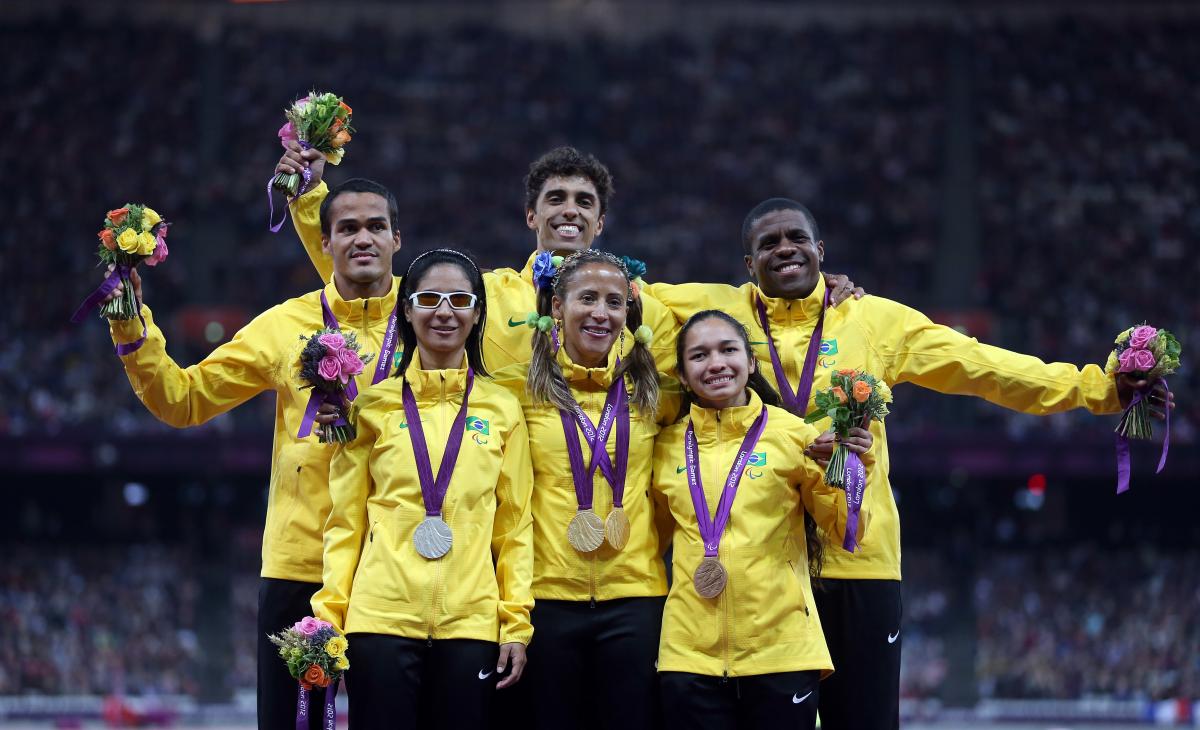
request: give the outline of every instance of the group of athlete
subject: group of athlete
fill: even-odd
[[[812,214],[796,201],[774,197],[751,210],[730,250],[675,254],[743,256],[750,281],[742,285],[661,282],[593,244],[603,231],[613,185],[601,162],[568,146],[552,150],[532,163],[525,181],[525,218],[537,244],[522,268],[484,270],[465,252],[450,247],[421,249],[399,277],[392,261],[401,248],[397,202],[384,185],[361,178],[328,188],[321,154],[291,145],[276,170],[310,173],[310,184],[289,206],[293,223],[325,287],[267,309],[196,365],[182,368],[169,357],[135,271],[131,277],[147,328],[143,344],[120,358],[138,398],[162,421],[179,428],[200,424],[267,390],[276,393],[276,416],[258,608],[258,708],[260,729],[296,728],[296,684],[267,637],[310,614],[331,623],[348,638],[346,685],[351,729],[384,728],[814,728],[819,708],[823,728],[898,728],[901,645],[900,533],[882,421],[838,439],[803,422],[811,397],[838,370],[864,370],[890,385],[906,382],[1039,415],[1083,407],[1095,414],[1115,413],[1141,388],[1159,415],[1170,404],[1162,387],[994,348],[820,271],[825,247]],[[311,395],[297,376],[301,338],[329,325],[354,332],[363,349],[378,358],[359,375],[353,403],[322,406],[317,421],[350,420],[357,435],[344,445],[297,437]],[[854,553],[842,549],[849,509],[844,491],[824,483],[825,467],[838,443],[861,455],[868,475]],[[110,322],[118,346],[142,338],[140,321]]]

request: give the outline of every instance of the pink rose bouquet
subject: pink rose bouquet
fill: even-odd
[[[1181,345],[1169,331],[1144,324],[1124,330],[1115,340],[1115,348],[1110,354],[1105,368],[1106,373],[1114,377],[1121,374],[1128,374],[1139,379],[1156,381],[1175,372],[1180,367]],[[1115,431],[1125,438],[1145,440],[1152,438],[1152,427],[1144,397],[1136,397],[1134,402],[1124,413]]]
[[[312,394],[297,437],[304,438],[311,434],[317,410],[322,403],[330,403],[343,408],[358,394],[354,378],[363,372],[365,366],[374,356],[360,354],[360,346],[354,333],[325,327],[308,337],[300,336],[306,343],[300,355],[300,379],[305,383],[301,388],[312,388]],[[318,440],[322,443],[353,441],[355,429],[342,413],[336,423],[318,426]]]
[[[276,634],[268,636],[269,640],[278,647],[279,656],[285,661],[289,672],[298,682],[299,690],[297,705],[297,727],[309,727],[310,694],[314,687],[325,689],[325,695],[321,726],[326,730],[334,730],[336,726],[335,700],[338,683],[342,675],[349,667],[347,639],[329,622],[309,616]]]

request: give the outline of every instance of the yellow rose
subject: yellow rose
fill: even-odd
[[[148,256],[154,252],[157,243],[154,236],[147,232],[143,232],[137,235],[138,243],[138,248],[137,252],[139,255]]]
[[[148,232],[151,229],[162,220],[160,215],[155,211],[148,207],[143,207],[143,217],[142,215],[143,229]]]
[[[887,384],[881,381],[877,381],[876,388],[884,403],[892,403],[892,393]]]
[[[1115,375],[1119,366],[1119,361],[1116,352],[1112,351],[1109,355],[1104,368],[1106,374],[1111,375]]]
[[[343,655],[335,658],[334,666],[336,670],[343,671],[347,670],[349,668],[350,664],[347,658]]]
[[[344,637],[336,636],[329,639],[324,646],[325,651],[331,656],[336,657],[342,657],[348,646],[347,640]]]
[[[126,228],[117,238],[117,244],[122,252],[133,254],[138,252],[140,242],[138,233],[130,228]]]

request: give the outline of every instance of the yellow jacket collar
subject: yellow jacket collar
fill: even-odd
[[[535,250],[534,252],[530,254],[524,266],[519,273],[520,278],[531,287],[533,287],[532,269],[534,264],[534,261],[539,252]]]
[[[380,318],[389,317],[395,306],[400,286],[401,278],[393,275],[391,288],[385,296],[361,299],[343,300],[331,278],[324,290],[330,309],[341,325],[359,326],[364,322],[376,321]]]
[[[460,369],[422,369],[420,353],[419,348],[414,354],[404,376],[418,401],[454,396],[464,391],[468,364],[464,353]]]
[[[747,390],[749,398],[747,405],[723,409],[715,409],[705,408],[693,403],[688,413],[698,438],[703,434],[715,435],[719,426],[722,431],[732,431],[744,434],[762,412],[763,402],[753,390]]]
[[[765,306],[769,320],[773,323],[790,324],[801,322],[815,321],[823,305],[826,288],[824,277],[820,276],[815,288],[807,297],[798,300],[767,297],[756,284],[751,287],[754,296],[761,300]],[[753,302],[755,320],[758,318],[757,308]]]
[[[608,363],[604,367],[590,368],[575,363],[568,354],[565,347],[560,347],[556,355],[556,360],[568,385],[573,388],[580,387],[587,387],[588,383],[606,389],[613,381],[613,374],[615,369],[616,351],[615,347],[610,351]]]

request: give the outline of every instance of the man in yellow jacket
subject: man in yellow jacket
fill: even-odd
[[[716,284],[655,284],[646,288],[682,322],[699,310],[722,309],[747,326],[761,369],[783,393],[788,409],[800,416],[810,409],[810,394],[829,386],[830,374],[844,368],[868,371],[891,386],[908,382],[943,393],[978,396],[996,404],[1027,413],[1048,414],[1083,407],[1096,414],[1119,412],[1121,405],[1115,382],[1099,367],[1052,363],[990,346],[933,322],[921,313],[896,302],[872,296],[827,309],[826,286],[819,269],[824,250],[813,215],[797,202],[776,198],[760,204],[746,217],[742,234],[747,268],[755,281],[738,287]],[[872,422],[875,465],[869,472],[864,501],[873,514],[871,532],[853,555],[840,549],[829,549],[816,601],[836,672],[820,686],[820,711],[824,728],[863,730],[899,727],[900,610],[900,522],[889,479],[889,456],[884,423]],[[832,441],[809,449],[814,456],[829,455]],[[805,393],[803,373],[808,369],[810,389]]]
[[[392,259],[401,246],[396,199],[384,186],[367,180],[350,180],[328,194],[319,210],[320,244],[331,264],[331,276],[326,287],[287,301],[262,313],[199,363],[183,369],[167,355],[165,339],[147,306],[140,305],[148,329],[143,346],[121,358],[136,395],[156,417],[177,429],[201,424],[267,390],[276,392],[276,415],[258,607],[258,718],[260,730],[292,730],[295,726],[296,683],[266,636],[279,631],[310,614],[310,598],[322,585],[323,528],[331,506],[328,483],[333,444],[320,444],[316,436],[298,437],[311,391],[304,388],[297,371],[303,340],[334,319],[343,330],[353,330],[364,352],[376,355],[356,381],[360,391],[392,373],[396,338],[395,318],[399,279],[392,276]],[[116,344],[135,342],[141,335],[140,321],[111,321],[112,338]],[[131,277],[141,303],[140,279],[136,273]],[[314,713],[313,728],[320,727],[319,713]]]
[[[526,226],[536,235],[536,247],[519,271],[507,267],[484,272],[488,303],[488,317],[485,329],[484,355],[487,367],[494,372],[512,364],[529,362],[531,333],[525,321],[528,314],[536,310],[536,291],[533,285],[533,263],[538,252],[549,251],[565,255],[590,247],[603,230],[613,183],[609,170],[597,159],[572,147],[557,147],[533,162],[525,179]],[[322,180],[325,160],[316,150],[301,151],[298,145],[291,146],[275,170],[282,172],[300,172],[306,164],[311,172],[311,189],[294,200],[290,208],[293,223],[318,273],[325,278],[330,274],[330,259],[320,245],[318,210],[329,189]],[[674,366],[672,345],[677,327],[673,317],[657,302],[644,298],[644,320],[655,333],[652,352],[661,370]],[[633,343],[628,342],[622,355],[627,354]]]

